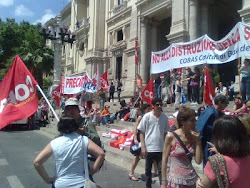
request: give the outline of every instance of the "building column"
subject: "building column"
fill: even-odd
[[[250,0],[242,0],[242,9],[238,11],[238,12],[242,18],[242,21],[248,23],[250,23]]]
[[[209,35],[208,26],[209,22],[208,24],[208,3],[206,2],[202,2],[201,7],[200,16],[201,16],[199,21],[201,29],[201,35],[205,35],[205,34]]]
[[[149,72],[147,64],[148,59],[147,58],[147,21],[145,17],[144,16],[141,20],[141,41],[140,39],[141,45],[140,44],[141,48],[140,54],[141,56],[140,69],[140,74],[142,78],[143,82],[143,84],[146,84],[148,80],[148,72]]]
[[[198,19],[197,15],[198,11],[198,4],[197,0],[190,0],[189,3],[190,8],[189,15],[190,13],[189,22],[189,29],[190,41],[195,39],[198,38]]]
[[[156,24],[152,24],[151,27],[151,51],[155,52],[156,50],[157,52],[157,25]]]
[[[170,43],[183,42],[184,42],[187,40],[188,34],[186,26],[186,21],[185,14],[186,16],[185,0],[175,0],[173,1],[172,2],[172,21],[169,35],[166,36]]]

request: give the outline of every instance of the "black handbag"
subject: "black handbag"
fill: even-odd
[[[130,147],[130,151],[133,155],[137,156],[140,155],[141,151],[141,143],[139,142],[137,146],[134,142],[134,141],[133,139]]]

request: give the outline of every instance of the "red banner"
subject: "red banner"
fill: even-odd
[[[27,118],[36,112],[38,105],[38,99],[36,93],[36,87],[37,83],[25,65],[22,61],[19,56],[16,56],[14,62],[1,83],[0,84],[1,91],[0,96],[0,129],[15,121],[21,120]]]
[[[101,88],[106,89],[110,88],[110,86],[108,82],[107,74],[107,70],[100,78],[101,86]]]
[[[215,94],[211,80],[209,74],[207,67],[206,65],[204,72],[204,83],[203,98],[204,103],[208,106],[212,106],[213,105],[213,101],[215,96]]]
[[[138,65],[138,40],[135,40],[135,64]]]
[[[145,88],[142,92],[141,94],[141,98],[147,102],[147,103],[152,104],[152,101],[154,97],[154,86],[153,81],[151,78],[150,80]]]
[[[60,99],[61,95],[60,91],[61,85],[58,86],[54,89],[53,89],[51,93],[54,97],[56,101],[58,107],[59,105],[60,107]]]

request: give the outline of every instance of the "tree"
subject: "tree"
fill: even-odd
[[[18,26],[14,19],[7,19],[7,21],[5,22],[0,21],[0,70],[1,68],[0,74],[0,78],[4,74],[12,63],[14,58],[17,53],[26,65],[28,69],[32,72],[35,78],[42,87],[43,83],[43,74],[52,74],[51,70],[53,69],[53,58],[54,51],[47,47],[46,48],[43,37],[39,33],[41,26],[40,24],[36,25],[32,25],[28,22],[21,22]]]

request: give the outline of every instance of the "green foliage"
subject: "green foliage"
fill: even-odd
[[[14,58],[17,53],[26,65],[28,69],[32,72],[34,76],[41,85],[43,81],[42,78],[43,73],[51,74],[53,67],[53,51],[49,48],[45,46],[44,40],[42,36],[41,36],[39,32],[41,25],[33,25],[28,22],[22,22],[19,24],[16,23],[14,19],[7,19],[6,22],[0,21],[0,77],[4,76],[12,63]]]

